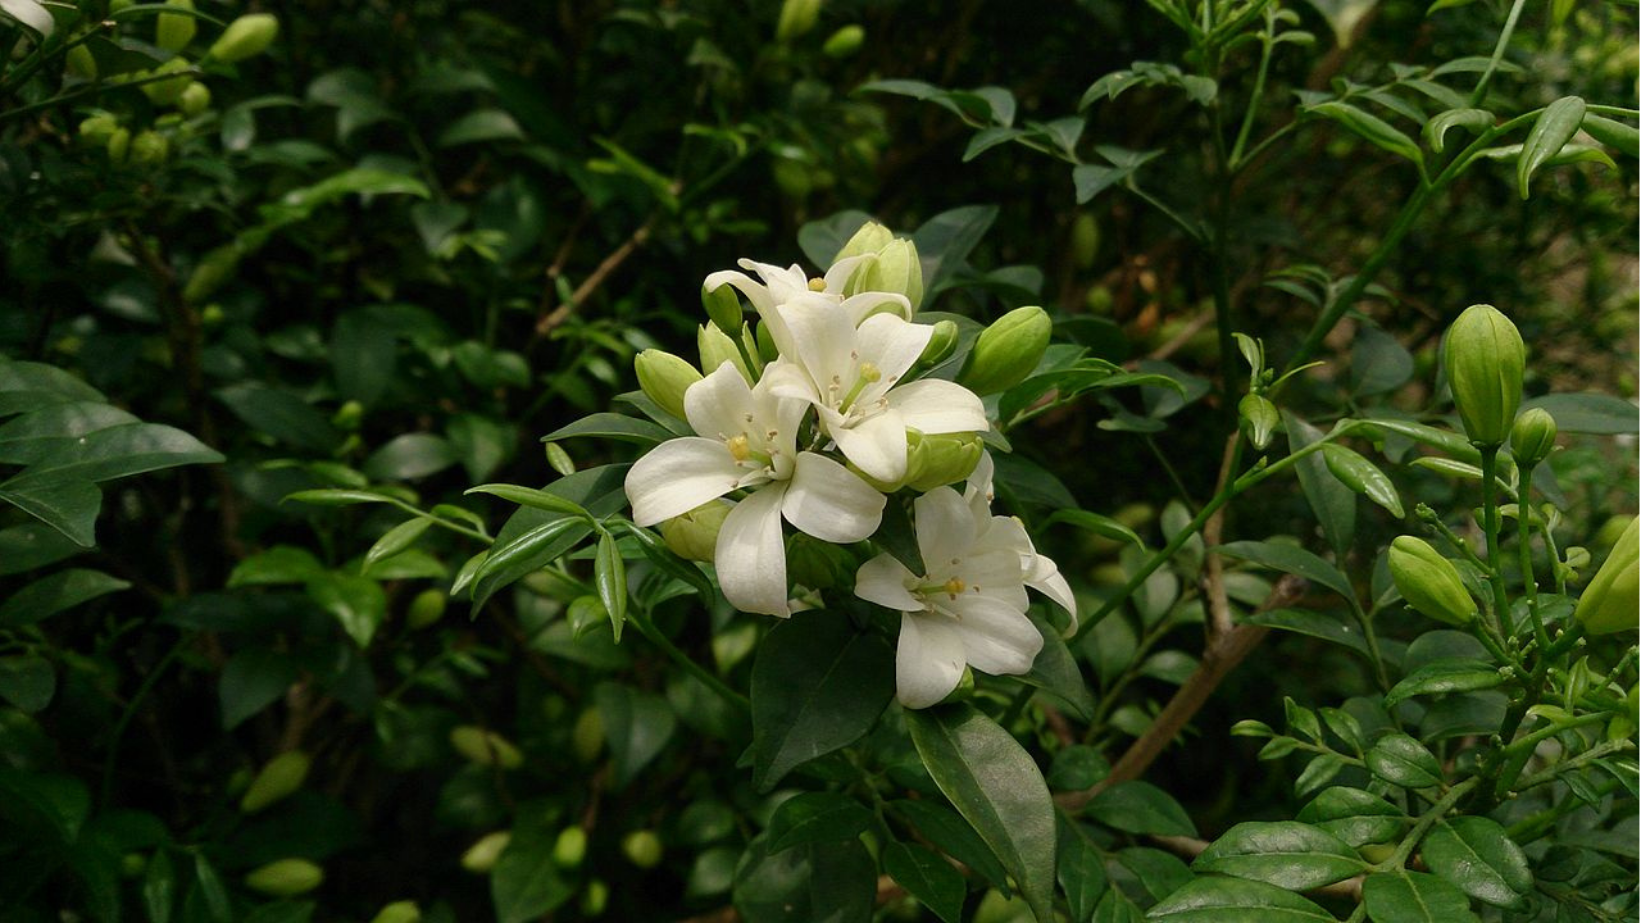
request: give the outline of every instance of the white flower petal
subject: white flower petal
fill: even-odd
[[[774,483],[758,490],[736,504],[724,520],[718,536],[714,562],[725,598],[738,609],[745,612],[781,616],[789,615],[781,510],[786,488],[785,483]]]
[[[41,4],[32,0],[0,0],[0,12],[4,12],[44,37],[49,37],[54,29],[54,20],[50,12]]]
[[[843,466],[816,453],[804,452],[797,456],[795,469],[783,506],[784,517],[802,532],[828,542],[845,543],[861,541],[877,531],[886,501],[885,497]]]
[[[1079,619],[1076,599],[1067,582],[1059,572],[1053,562],[1044,556],[1036,555],[1035,566],[1026,580],[1027,585],[1040,592],[1067,611],[1071,618],[1071,623],[1066,633],[1073,636],[1079,629]],[[1041,567],[1044,562],[1048,563],[1046,568]]]
[[[972,508],[977,522],[985,522],[990,515],[990,506],[994,491],[993,485],[994,475],[994,461],[988,451],[983,451],[975,469],[966,480],[964,496]]]
[[[900,612],[916,612],[924,609],[923,603],[907,589],[919,580],[912,572],[891,555],[883,553],[862,564],[856,575],[855,595],[863,599]]]
[[[664,442],[639,459],[629,471],[625,481],[625,490],[633,508],[633,521],[641,526],[647,526],[684,513],[723,495],[736,487],[745,470],[736,465],[722,442],[698,437],[684,437]]]
[[[826,271],[824,278],[827,293],[842,293],[849,279],[864,263],[878,259],[877,254],[861,254],[837,261]]]
[[[886,313],[904,320],[909,320],[912,314],[912,310],[908,297],[897,293],[881,292],[862,292],[843,300],[840,305],[857,326],[880,313]]]
[[[990,674],[1022,674],[1028,672],[1044,642],[1040,633],[1023,611],[983,594],[960,594],[955,601],[941,601],[940,606],[956,613],[961,619],[954,623],[964,646],[966,662],[975,668]]]
[[[704,438],[721,441],[747,431],[752,423],[745,418],[754,412],[752,389],[733,365],[726,363],[689,387],[684,394],[685,415],[694,431]]]
[[[766,367],[760,384],[766,383],[770,394],[778,397],[799,400],[806,403],[819,404],[822,400],[813,383],[801,366],[795,362],[784,359],[778,359]]]
[[[815,300],[800,300],[781,306],[778,311],[789,329],[795,354],[790,357],[800,363],[828,404],[834,406],[851,389],[858,374],[858,363],[855,357],[856,331],[849,317],[835,305]]]
[[[732,286],[745,295],[759,313],[774,306],[774,302],[768,288],[742,273],[730,270],[713,273],[706,277],[702,287],[709,292],[714,291],[726,284]]]
[[[841,419],[822,406],[820,415],[828,433],[848,460],[869,476],[885,483],[896,483],[905,477],[907,469],[907,450],[905,426],[899,414],[890,408],[847,426],[838,426]]]
[[[889,406],[899,411],[907,426],[928,434],[937,434],[986,431],[990,428],[980,399],[969,390],[953,382],[936,379],[925,379],[895,388],[886,394]]]
[[[950,487],[939,487],[915,499],[914,512],[919,549],[930,576],[949,576],[952,559],[961,559],[969,554],[976,536],[976,525],[968,508],[959,495]]]
[[[932,337],[935,328],[931,325],[909,323],[899,316],[888,314],[877,314],[865,319],[859,326],[855,340],[860,362],[873,362],[882,377],[874,388],[867,389],[861,400],[869,400],[880,396],[894,386],[919,358]]]
[[[896,656],[897,698],[906,708],[924,708],[937,704],[953,691],[960,681],[965,667],[964,643],[953,622],[946,617],[908,614],[903,614]]]

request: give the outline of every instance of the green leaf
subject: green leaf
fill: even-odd
[[[573,437],[597,437],[634,443],[647,446],[671,439],[674,435],[665,428],[652,422],[619,414],[605,412],[593,414],[555,431],[542,438],[542,442],[554,442]]]
[[[1385,707],[1390,708],[1414,696],[1431,695],[1490,689],[1504,684],[1505,678],[1494,665],[1467,659],[1444,659],[1422,666],[1405,677],[1389,691],[1384,700]]]
[[[138,422],[103,428],[52,447],[49,453],[12,478],[0,483],[0,490],[16,490],[19,486],[70,481],[99,482],[186,464],[221,462],[224,457],[185,432],[172,427]]]
[[[1517,165],[1517,182],[1519,195],[1522,200],[1528,199],[1530,194],[1530,181],[1534,173],[1551,158],[1558,154],[1577,133],[1583,122],[1587,107],[1583,99],[1574,96],[1561,98],[1547,106],[1535,122],[1522,146]]]
[[[490,575],[511,568],[519,562],[534,561],[541,557],[542,550],[559,549],[566,551],[590,531],[590,526],[576,517],[559,517],[548,521],[508,541],[497,540],[488,557],[478,571],[475,580],[481,580]],[[566,546],[559,541],[573,535],[575,539]]]
[[[594,694],[613,761],[616,786],[625,786],[664,749],[676,730],[676,717],[664,697],[614,683],[600,683]]]
[[[1161,155],[1161,151],[1142,152],[1131,152],[1137,156],[1122,159],[1120,163],[1110,166],[1099,164],[1080,164],[1072,170],[1072,178],[1076,193],[1077,204],[1085,204],[1107,189],[1125,181],[1146,163]]]
[[[177,879],[174,864],[167,849],[158,849],[151,855],[144,871],[141,891],[144,905],[149,920],[161,924],[165,924],[171,920],[177,892]]]
[[[218,921],[233,921],[232,905],[226,887],[217,871],[202,852],[194,854],[194,868],[195,881],[199,894],[203,900],[210,919]]]
[[[1479,462],[1479,453],[1464,436],[1453,431],[1416,422],[1389,418],[1374,418],[1363,421],[1374,428],[1396,434],[1439,449],[1458,459],[1468,462]]]
[[[856,210],[845,210],[831,215],[826,218],[808,222],[802,225],[797,234],[798,246],[813,267],[829,267],[850,238],[872,218],[867,213]]]
[[[388,530],[367,551],[364,560],[364,567],[367,571],[378,562],[402,552],[411,547],[432,524],[433,520],[423,517],[405,521]]]
[[[765,793],[796,766],[854,742],[869,730],[894,695],[894,653],[878,634],[857,632],[842,614],[825,611],[802,612],[773,627],[758,650],[751,677],[753,786]]]
[[[303,583],[325,571],[324,565],[308,550],[299,546],[279,545],[247,557],[235,566],[227,581],[227,587],[255,586]]]
[[[1217,922],[1221,924],[1242,922],[1333,922],[1335,918],[1318,905],[1288,890],[1262,882],[1225,876],[1208,876],[1196,878],[1149,909],[1146,920],[1160,924],[1175,922]]]
[[[392,503],[394,498],[380,492],[357,489],[329,488],[327,489],[311,489],[294,492],[284,497],[281,502],[293,501],[320,506],[344,506],[373,503]]]
[[[329,350],[331,368],[341,396],[358,401],[366,406],[373,405],[383,397],[392,381],[396,361],[397,343],[392,329],[382,323],[375,313],[368,308],[346,311],[340,315],[332,329]]]
[[[79,546],[89,548],[95,544],[94,527],[101,506],[102,494],[95,485],[87,481],[47,481],[42,483],[0,484],[0,500],[8,502],[52,527]]]
[[[1534,881],[1524,853],[1509,837],[1501,825],[1484,816],[1460,816],[1437,824],[1424,839],[1421,850],[1425,862],[1431,872],[1472,896],[1490,904],[1502,907],[1517,907],[1532,890]]]
[[[769,822],[767,838],[768,852],[779,853],[792,847],[815,842],[854,838],[869,827],[874,819],[873,813],[854,798],[835,792],[815,792],[800,794],[781,802]]]
[[[1475,922],[1480,919],[1472,912],[1468,898],[1461,891],[1439,876],[1417,872],[1399,871],[1395,873],[1379,873],[1368,876],[1362,885],[1362,895],[1369,917],[1378,922]]]
[[[669,575],[690,585],[708,604],[715,599],[715,593],[711,583],[696,564],[675,554],[651,530],[630,524],[617,524],[621,530],[635,539],[650,562]]]
[[[1307,107],[1303,112],[1336,122],[1350,132],[1377,147],[1410,160],[1421,166],[1423,162],[1423,152],[1410,137],[1378,117],[1351,104],[1340,101],[1329,101]]]
[[[1296,463],[1296,473],[1303,493],[1335,554],[1344,556],[1353,544],[1357,504],[1353,493],[1328,471],[1323,459],[1313,453]],[[1297,452],[1320,439],[1321,431],[1284,409],[1281,414],[1287,432],[1290,451]]]
[[[614,640],[618,642],[626,619],[628,601],[626,568],[612,533],[605,532],[600,535],[595,555],[595,584],[600,598],[611,622]]]
[[[1104,868],[1102,855],[1085,828],[1076,822],[1062,817],[1060,823],[1061,833],[1058,844],[1057,878],[1066,897],[1071,919],[1077,921],[1091,921],[1099,904],[1109,889],[1109,882]]]
[[[1550,412],[1560,432],[1611,435],[1640,433],[1640,422],[1634,412],[1634,405],[1616,396],[1588,393],[1575,394],[1551,394],[1523,402],[1522,409],[1541,408]]]
[[[1424,140],[1435,153],[1444,153],[1445,134],[1453,127],[1460,127],[1477,136],[1494,125],[1496,121],[1495,114],[1485,110],[1472,108],[1460,108],[1444,111],[1434,116],[1426,122],[1423,131]]]
[[[966,263],[969,254],[993,224],[1001,210],[994,205],[960,207],[940,213],[921,225],[913,235],[925,282],[925,299],[929,300],[945,286]]]
[[[1117,520],[1077,508],[1057,510],[1042,523],[1043,528],[1059,523],[1068,523],[1078,528],[1112,540],[1131,543],[1142,549],[1146,548],[1144,541],[1134,530]]]
[[[1591,113],[1584,115],[1582,129],[1593,138],[1603,144],[1616,148],[1632,160],[1640,155],[1640,131],[1632,126]]]
[[[106,403],[105,395],[72,374],[49,364],[15,360],[0,356],[0,416],[36,409],[46,404],[73,401]]]
[[[564,876],[554,858],[555,837],[543,819],[536,819],[534,824],[515,824],[513,836],[501,854],[490,874],[490,890],[497,920],[507,922],[540,921],[573,896],[577,888],[574,882]]]
[[[1037,687],[1057,700],[1083,721],[1091,721],[1096,707],[1092,694],[1082,675],[1080,667],[1056,628],[1040,616],[1026,612],[1042,637],[1043,645],[1032,664],[1029,672],[1019,678],[1025,683]]]
[[[346,633],[362,648],[367,647],[386,615],[387,597],[378,582],[361,576],[332,572],[314,576],[306,584],[308,596],[323,609],[334,617]]]
[[[0,697],[25,713],[39,712],[48,706],[56,690],[56,673],[50,660],[35,654],[0,657]]]
[[[937,848],[972,870],[1004,894],[1012,895],[1007,872],[986,843],[966,820],[953,810],[929,800],[899,800],[890,803],[890,807],[909,821],[919,833]]]
[[[1317,827],[1295,821],[1247,822],[1236,825],[1209,846],[1191,866],[1198,871],[1224,874],[1263,882],[1286,889],[1302,891],[1341,881],[1362,872],[1367,866],[1351,846]]]
[[[266,650],[252,648],[233,655],[224,667],[219,683],[219,698],[223,730],[231,730],[283,696],[285,692],[300,677],[300,669],[290,656]]]
[[[83,551],[82,547],[71,539],[44,523],[25,523],[0,530],[0,577],[27,572],[51,565]]]
[[[509,484],[484,484],[465,490],[465,494],[481,493],[497,496],[519,505],[570,516],[586,518],[590,516],[583,507],[563,497],[540,490]]]
[[[1383,843],[1395,839],[1409,822],[1402,811],[1381,797],[1360,789],[1339,786],[1328,788],[1319,794],[1298,813],[1297,821],[1315,825],[1355,848],[1370,843]]]
[[[1296,575],[1337,592],[1347,600],[1353,599],[1354,591],[1348,579],[1338,568],[1305,549],[1292,545],[1254,541],[1241,541],[1218,546],[1216,551],[1225,556],[1243,560],[1282,572]]]
[[[138,418],[113,406],[97,402],[66,402],[50,405],[18,417],[0,427],[0,462],[19,464],[32,464],[41,460],[45,454],[73,439],[111,427],[140,423]]]
[[[1392,481],[1375,465],[1355,451],[1334,443],[1327,443],[1322,450],[1323,459],[1329,471],[1344,485],[1382,507],[1397,519],[1404,518],[1405,512],[1398,492]]]
[[[915,747],[939,788],[982,837],[1011,874],[1039,920],[1052,921],[1052,894],[1054,879],[1056,839],[1054,806],[1035,761],[1011,735],[982,713],[964,704],[906,712],[906,722]]]
[[[468,113],[445,127],[438,136],[437,146],[446,148],[467,144],[508,140],[519,140],[525,137],[524,132],[512,115],[501,109],[480,109]]]
[[[871,539],[915,575],[927,574],[927,567],[923,561],[914,526],[911,520],[908,504],[901,497],[889,497],[884,507],[880,527]]]
[[[877,870],[872,858],[858,839],[806,844],[776,853],[768,852],[766,838],[759,838],[750,843],[735,874],[733,901],[743,920],[776,922],[863,921],[871,919],[876,893]]]
[[[1365,755],[1366,764],[1372,773],[1385,781],[1409,788],[1416,789],[1438,786],[1443,781],[1439,763],[1422,743],[1408,735],[1397,732],[1383,736]]]
[[[1245,623],[1299,633],[1339,644],[1370,658],[1370,649],[1356,626],[1339,615],[1289,608],[1250,614],[1241,619]]]
[[[341,436],[324,414],[294,394],[260,385],[247,383],[217,390],[214,395],[221,401],[254,432],[266,435],[291,446],[327,455],[333,452],[341,441]]]
[[[962,903],[966,890],[964,878],[946,859],[922,846],[891,841],[882,848],[883,870],[944,922],[955,922],[961,919]]]
[[[412,433],[398,436],[375,451],[365,462],[362,469],[367,476],[376,481],[406,481],[420,479],[436,473],[460,461],[459,455],[449,441],[439,436],[423,433]]]
[[[61,612],[101,596],[130,587],[130,583],[96,570],[75,568],[60,571],[25,585],[0,604],[0,628],[15,628],[34,624]]]

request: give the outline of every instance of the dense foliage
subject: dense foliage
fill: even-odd
[[[1634,7],[1625,3],[1308,0],[671,2],[227,4],[218,0],[0,0],[0,918],[99,919],[1375,920],[1634,920],[1637,914],[1636,161]]]

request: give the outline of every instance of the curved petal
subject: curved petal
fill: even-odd
[[[924,609],[923,603],[906,588],[918,580],[905,566],[885,552],[873,558],[861,566],[856,575],[855,595],[863,599],[900,612],[918,612]]]
[[[1074,635],[1079,629],[1079,619],[1076,599],[1068,584],[1052,561],[1039,555],[1034,558],[1033,567],[1026,580],[1027,585],[1042,593],[1055,603],[1067,611],[1071,618],[1071,623],[1067,631],[1067,635]],[[1046,569],[1041,566],[1043,562],[1047,563]]]
[[[740,272],[731,270],[712,273],[704,279],[703,288],[709,292],[714,291],[724,285],[731,285],[742,293],[760,314],[767,308],[772,308],[774,302],[768,288]]]
[[[845,467],[816,453],[804,452],[797,455],[795,470],[786,493],[783,508],[784,517],[802,532],[828,542],[845,543],[861,541],[875,532],[880,524],[886,498]]]
[[[824,403],[835,407],[851,387],[857,375],[858,362],[855,357],[856,331],[847,315],[836,306],[822,301],[804,300],[784,305],[779,310],[793,339],[794,359],[801,364],[823,397]]]
[[[683,437],[664,442],[639,459],[628,472],[624,487],[633,509],[633,521],[642,527],[677,516],[724,495],[735,488],[745,471],[737,466],[721,442],[698,437]]]
[[[776,265],[760,263],[747,259],[738,260],[740,266],[755,271],[765,283],[774,305],[783,304],[802,294],[811,294],[808,284],[809,278],[800,265],[796,264],[783,268]]]
[[[936,379],[925,379],[892,389],[886,396],[889,406],[900,412],[907,426],[928,434],[935,434],[988,431],[989,427],[981,400],[969,390],[953,382]]]
[[[880,313],[886,313],[908,321],[913,314],[909,299],[902,294],[885,292],[862,292],[842,300],[841,306],[857,326]]]
[[[725,363],[688,388],[684,395],[685,416],[696,433],[705,438],[720,441],[748,431],[753,425],[754,402],[751,388],[733,364]]]
[[[794,361],[778,359],[765,367],[764,375],[758,384],[765,386],[770,394],[776,397],[794,399],[813,404],[822,404],[822,398],[811,380],[801,366]]]
[[[928,569],[928,577],[933,580],[941,580],[954,575],[952,560],[959,562],[969,554],[976,532],[975,524],[970,512],[958,494],[950,487],[939,487],[917,498],[914,503],[915,523],[919,550]]]
[[[860,324],[856,338],[860,362],[873,362],[881,376],[875,387],[866,389],[860,400],[872,400],[891,389],[920,357],[933,335],[935,328],[931,325],[909,323],[895,314],[876,314],[867,318]]]
[[[1037,628],[1022,611],[985,595],[969,593],[960,595],[954,601],[941,601],[941,606],[957,614],[961,620],[955,623],[964,648],[966,662],[975,668],[990,674],[1022,674],[1028,672],[1044,642]]]
[[[823,413],[830,409],[822,408],[821,420],[827,424],[827,432],[837,444],[839,450],[857,467],[871,477],[885,483],[897,483],[905,477],[907,469],[907,448],[905,427],[899,414],[890,408],[847,426],[839,426],[837,415]]]
[[[965,664],[963,641],[954,624],[948,618],[913,615],[903,614],[896,655],[897,699],[907,708],[924,708],[937,704],[953,691],[961,680]]]
[[[827,293],[837,294],[843,292],[849,279],[865,262],[878,260],[878,255],[873,253],[861,254],[836,261],[825,273],[824,278]]]
[[[785,484],[772,484],[753,493],[738,503],[724,519],[715,548],[714,562],[725,598],[738,609],[745,612],[787,617],[790,613],[787,595],[786,568],[781,522],[781,507],[786,489]]]
[[[54,29],[54,20],[52,14],[41,4],[32,0],[0,0],[0,10],[8,14],[21,23],[45,37],[49,37]]]
[[[966,480],[964,496],[972,505],[976,506],[976,519],[988,516],[990,505],[994,498],[994,479],[995,463],[989,451],[982,451],[980,459],[975,468]]]

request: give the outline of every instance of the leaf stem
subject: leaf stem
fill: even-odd
[[[750,699],[734,690],[683,652],[663,633],[658,630],[641,608],[629,609],[627,617],[638,626],[641,633],[664,652],[677,665],[732,705],[749,715],[751,707]]]
[[[1525,4],[1525,0],[1514,0],[1495,48],[1490,60],[1469,100],[1469,108],[1482,108],[1493,77],[1509,44]]]
[[[1500,631],[1506,639],[1513,636],[1514,631],[1502,566],[1502,559],[1495,479],[1499,446],[1481,446],[1482,493],[1483,501],[1483,524],[1486,540],[1486,558],[1492,592],[1493,607]]]

